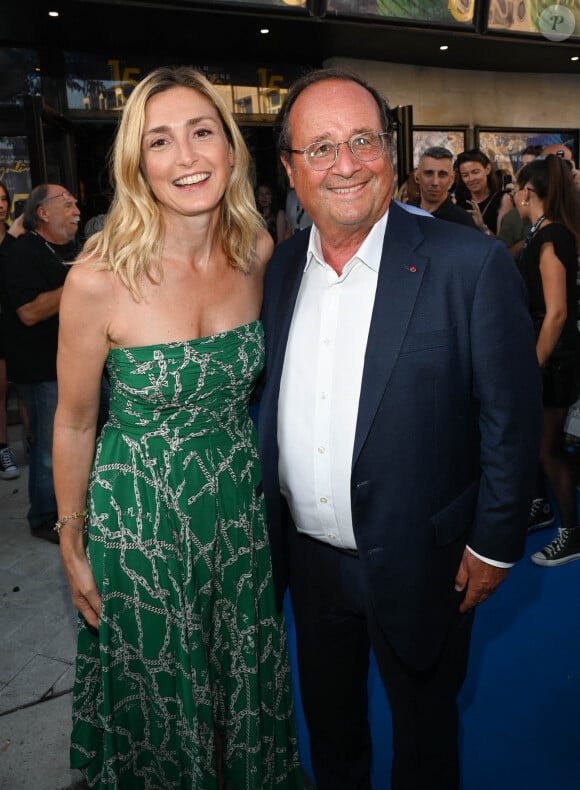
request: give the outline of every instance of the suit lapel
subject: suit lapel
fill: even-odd
[[[423,237],[414,216],[391,202],[382,255],[375,299],[369,332],[361,388],[358,417],[353,454],[353,466],[359,455],[387,386],[402,345],[421,285],[428,260],[414,251]]]
[[[271,361],[270,359],[271,369],[269,373],[279,386],[286,349],[287,342],[296,302],[306,262],[306,252],[308,244],[308,234],[305,234],[304,245],[304,250],[300,250],[292,259],[292,264],[285,267],[282,275],[282,279],[277,293],[278,297],[277,306],[273,313],[276,318],[275,324],[270,327],[271,332],[275,333],[272,338],[273,343]]]
[[[295,305],[304,270],[309,233],[305,232],[294,237],[279,248],[269,266],[274,268],[267,275],[267,282],[265,291],[268,295],[267,304],[265,299],[263,316],[266,333],[266,380],[260,408],[260,435],[262,440],[264,437],[277,438],[277,426],[278,400],[287,342]],[[273,440],[268,447],[277,447],[277,443]],[[277,451],[273,463],[277,464]]]

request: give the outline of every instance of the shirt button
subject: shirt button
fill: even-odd
[[[328,499],[325,497],[320,497],[320,502],[324,504],[328,502]]]
[[[322,392],[320,396],[323,400],[327,399],[327,394],[324,392]]]
[[[325,452],[325,448],[323,446],[319,446],[317,449],[320,454],[324,454]]]

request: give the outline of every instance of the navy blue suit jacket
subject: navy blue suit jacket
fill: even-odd
[[[532,489],[537,467],[541,421],[540,379],[524,283],[504,245],[458,225],[409,213],[391,202],[366,352],[352,464],[351,495],[354,532],[372,601],[387,640],[407,663],[418,668],[429,666],[437,654],[447,627],[456,616],[461,596],[454,590],[454,579],[466,544],[484,557],[514,563],[523,552]],[[260,407],[259,440],[275,582],[279,603],[287,584],[287,508],[279,492],[277,431],[278,395],[288,333],[305,263],[309,231],[304,231],[277,248],[266,277],[262,320],[266,337],[266,380]]]

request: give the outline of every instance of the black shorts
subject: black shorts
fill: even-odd
[[[542,369],[542,400],[544,408],[568,408],[577,400],[580,390],[580,352],[562,357],[552,356],[546,363]]]

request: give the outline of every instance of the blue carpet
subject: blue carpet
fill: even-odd
[[[525,558],[514,567],[507,579],[494,595],[480,607],[475,618],[469,672],[459,700],[462,721],[461,752],[462,790],[580,790],[580,561],[556,568],[540,568],[531,563],[529,556],[553,538],[554,528],[540,531],[528,537]],[[390,711],[374,662],[369,676],[370,718],[374,745],[373,790],[388,790],[392,755]],[[312,777],[307,732],[300,703],[297,679],[294,675],[301,756],[305,770]],[[286,608],[292,664],[296,664],[294,625],[290,608],[287,601]]]

